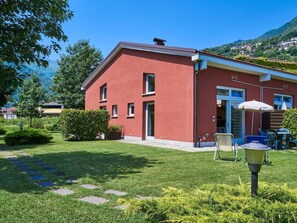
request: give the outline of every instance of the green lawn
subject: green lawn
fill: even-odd
[[[47,177],[58,182],[59,187],[65,187],[75,190],[75,194],[64,196],[57,195],[46,189],[42,189],[35,185],[26,175],[22,173],[5,158],[0,156],[0,222],[136,222],[144,222],[144,218],[140,216],[125,216],[123,211],[111,208],[116,205],[117,196],[104,194],[105,190],[112,189],[128,192],[127,198],[134,197],[138,195],[147,196],[158,196],[162,194],[162,188],[170,186],[190,190],[203,184],[212,183],[221,183],[233,185],[238,183],[239,177],[244,182],[250,182],[250,173],[246,164],[222,161],[213,161],[213,152],[193,153],[123,143],[111,141],[68,142],[61,139],[60,134],[55,133],[53,142],[47,145],[29,146],[21,146],[16,150],[7,149],[13,151],[22,151],[28,153],[63,172],[68,176],[80,181],[72,185],[67,184],[62,180],[50,173],[42,172]],[[297,187],[296,169],[297,151],[292,149],[287,151],[270,151],[269,158],[272,162],[272,166],[263,166],[258,180],[278,184],[288,183],[289,187]],[[98,196],[110,199],[108,203],[98,206],[75,200],[81,197],[92,195]],[[99,187],[93,190],[89,190],[79,187],[83,183],[91,183]],[[4,147],[3,136],[0,140],[0,146]]]

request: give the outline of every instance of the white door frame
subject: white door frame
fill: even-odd
[[[227,133],[231,133],[231,107],[232,103],[238,103],[238,104],[244,101],[245,101],[245,90],[243,89],[226,87],[222,86],[217,86],[217,89],[220,89],[229,90],[229,96],[217,95],[216,98],[218,100],[222,100],[226,101],[226,131]],[[244,143],[245,135],[245,116],[243,110],[242,121],[242,134],[241,132],[242,138],[235,138],[234,141],[238,143]],[[241,97],[232,97],[231,92],[232,90],[241,91],[243,92],[243,96]]]
[[[155,107],[155,103],[153,102],[147,102],[145,108],[146,108],[145,117],[145,139],[148,140],[154,140],[154,136],[148,136],[148,132],[149,124],[148,120],[149,112],[148,110],[150,105],[154,105]]]

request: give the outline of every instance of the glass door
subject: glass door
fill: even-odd
[[[217,87],[217,133],[232,133],[234,137],[235,142],[240,143],[244,143],[244,130],[245,128],[243,111],[237,110],[239,104],[244,101],[244,90],[224,87]]]
[[[243,111],[238,110],[237,108],[239,103],[237,102],[230,101],[230,116],[231,114],[230,120],[230,132],[233,134],[234,138],[237,142],[238,143],[243,143],[244,141],[243,120]]]
[[[154,109],[155,111],[154,107],[154,103],[147,103],[146,106],[146,139],[154,139]]]

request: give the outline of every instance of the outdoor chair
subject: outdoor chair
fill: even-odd
[[[238,145],[235,143],[234,142],[233,134],[229,133],[217,133],[214,135],[216,146],[216,148],[214,156],[214,160],[218,159],[216,158],[222,159],[222,157],[220,153],[221,151],[228,152],[234,152],[234,161],[238,161]]]
[[[268,146],[271,148],[273,148],[277,150],[281,143],[281,140],[279,139],[278,138],[277,132],[273,130],[267,130],[266,135],[267,133],[268,142]]]

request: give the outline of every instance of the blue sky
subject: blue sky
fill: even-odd
[[[297,0],[291,0],[192,0],[81,0],[69,0],[70,9],[74,11],[74,18],[63,25],[64,31],[68,37],[68,42],[61,44],[63,50],[58,54],[52,54],[50,59],[59,59],[61,53],[65,53],[66,46],[70,44],[72,45],[81,39],[85,39],[89,40],[91,45],[101,50],[105,58],[118,42],[123,41],[151,44],[154,37],[158,37],[167,40],[167,45],[200,49],[216,46],[235,41],[239,39],[248,39],[257,37],[269,30],[279,27],[297,16]]]

